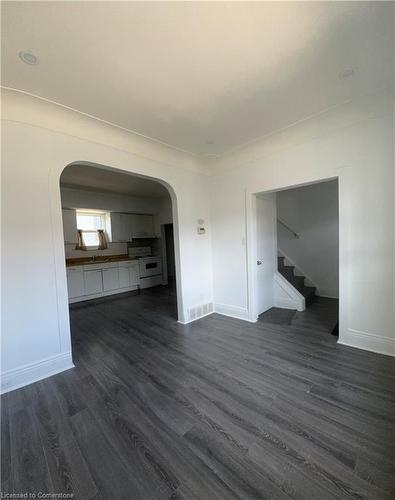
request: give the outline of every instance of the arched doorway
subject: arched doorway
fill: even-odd
[[[61,198],[63,229],[65,248],[65,262],[76,264],[70,272],[72,267],[67,266],[68,284],[68,298],[71,303],[86,301],[133,291],[139,293],[146,288],[168,285],[168,265],[169,255],[165,254],[170,245],[165,239],[169,232],[168,227],[171,223],[174,249],[173,255],[175,275],[173,296],[174,300],[173,319],[182,321],[182,301],[180,281],[180,262],[177,199],[173,188],[163,180],[115,168],[88,162],[74,162],[65,167],[60,176],[59,183]],[[78,212],[79,220],[84,216],[89,219],[105,220],[106,248],[98,248],[97,242],[91,239],[97,232],[89,233],[89,227],[83,237],[89,236],[82,249],[78,249],[77,241],[78,229],[75,224],[70,236],[70,215],[76,222]],[[114,263],[117,256],[138,260],[139,266],[134,266],[140,274],[135,281],[127,282],[127,270],[123,264],[117,270]],[[132,220],[134,231],[128,236],[122,236],[122,220]],[[76,269],[81,270],[82,263],[84,272],[80,272],[77,280],[70,279],[70,274],[77,275]],[[69,289],[74,286],[86,287],[81,290]],[[142,255],[138,254],[142,250],[148,252]],[[136,279],[136,271],[130,271]]]

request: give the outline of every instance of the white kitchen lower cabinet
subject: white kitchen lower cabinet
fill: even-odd
[[[126,288],[130,286],[130,280],[129,271],[129,267],[123,266],[121,267],[119,267],[119,284],[120,288]]]
[[[68,294],[69,298],[74,298],[82,296],[85,294],[84,277],[83,270],[80,268],[67,268],[67,274]]]
[[[130,266],[129,270],[129,274],[130,286],[137,285],[141,284],[140,283],[140,279],[139,268],[138,264],[136,265]]]
[[[105,296],[128,291],[135,290],[139,287],[144,288],[158,285],[162,283],[162,275],[157,275],[140,278],[140,260],[126,260],[117,262],[100,262],[67,268],[68,291],[70,303],[93,299]]]
[[[102,270],[98,269],[93,270],[85,270],[84,273],[85,291],[85,295],[90,295],[97,294],[103,291],[103,287]]]
[[[102,270],[103,276],[103,289],[104,291],[108,291],[115,290],[120,288],[119,271],[118,267],[111,267],[113,268],[104,269]]]
[[[127,262],[120,264],[119,271],[119,278],[120,288],[130,287],[134,287],[139,285],[140,281],[139,266],[138,261],[133,262]]]

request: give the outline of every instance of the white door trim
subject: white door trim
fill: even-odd
[[[258,318],[256,300],[256,272],[257,250],[256,209],[256,198],[255,194],[246,189],[245,199],[246,207],[246,250],[247,272],[247,301],[248,317],[249,321],[256,322]]]

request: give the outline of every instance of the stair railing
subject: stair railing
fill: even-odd
[[[293,230],[284,222],[280,219],[277,219],[277,223],[281,225],[286,229],[293,234],[294,237],[299,239],[300,237],[298,233],[297,233]]]

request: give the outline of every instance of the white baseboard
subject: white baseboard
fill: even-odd
[[[214,312],[215,311],[210,311],[212,312],[209,312],[193,319],[185,321],[182,321],[178,320],[177,322],[181,324],[186,325],[199,320],[203,318],[213,314]]]
[[[395,356],[395,339],[367,332],[360,331],[352,329],[348,329],[339,339],[338,343],[344,345],[374,352],[391,356]]]
[[[22,387],[56,374],[74,367],[72,360],[71,352],[68,352],[55,355],[44,359],[3,373],[1,377],[1,394],[5,393]]]
[[[216,313],[231,317],[238,319],[247,320],[245,321],[256,322],[251,320],[250,321],[248,309],[246,308],[224,304],[214,303],[214,310]]]
[[[139,286],[135,285],[134,285],[130,287],[121,288],[114,290],[100,292],[100,293],[83,296],[73,298],[69,298],[69,304],[71,304],[79,302],[87,301],[103,297],[107,297],[107,296],[125,293],[131,291],[137,290]]]
[[[339,293],[333,290],[328,289],[324,289],[318,288],[316,291],[316,295],[320,297],[334,299],[339,299]]]

